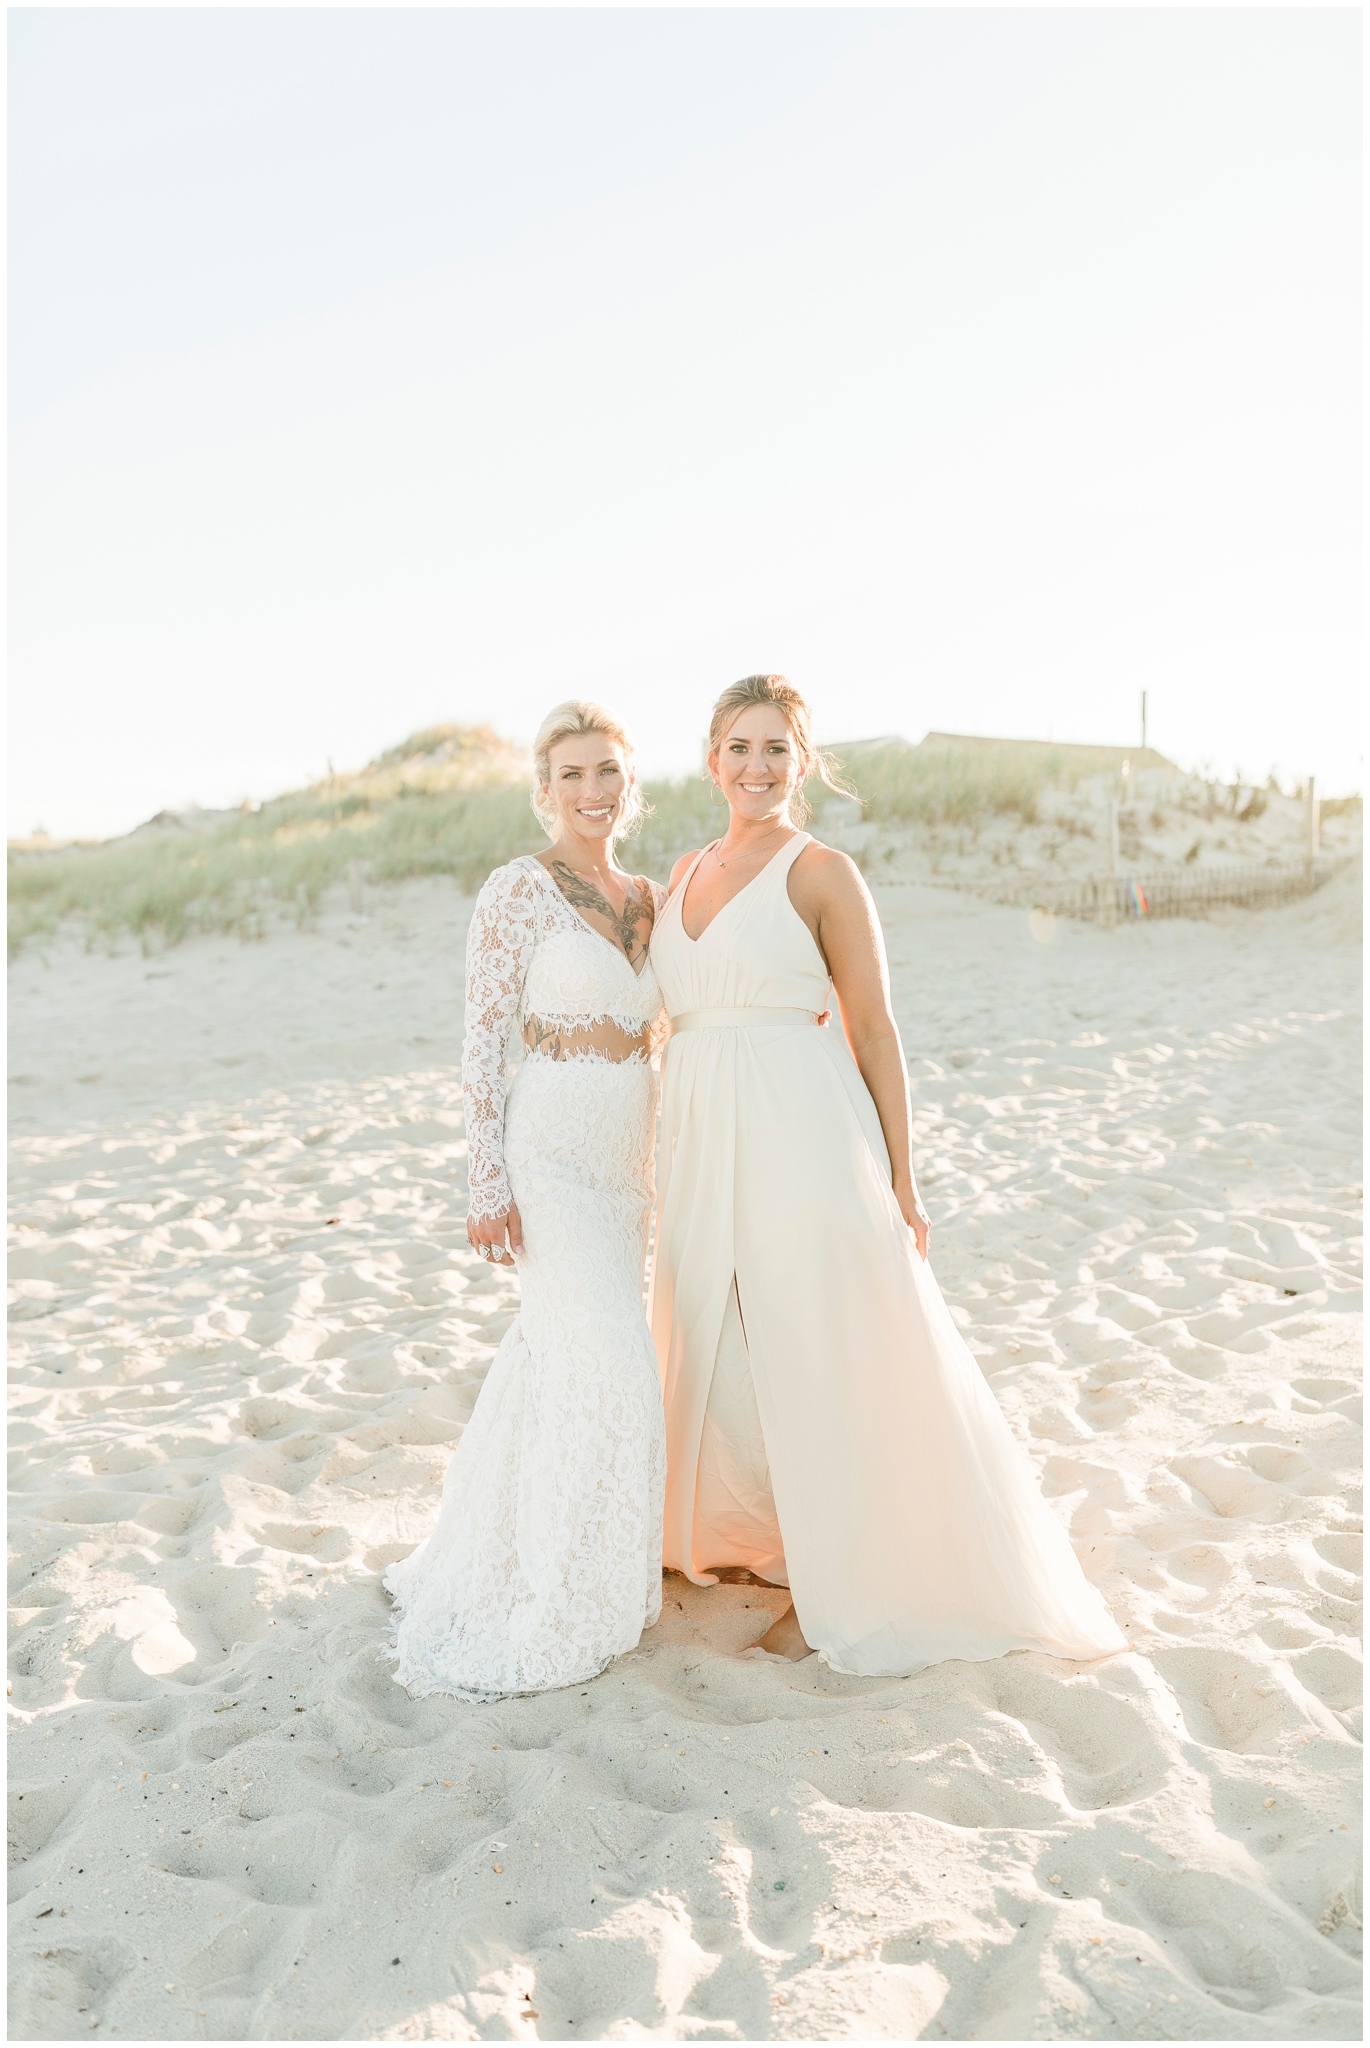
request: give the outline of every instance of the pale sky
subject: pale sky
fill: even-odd
[[[525,740],[552,703],[588,693],[621,711],[648,772],[693,770],[712,697],[744,672],[779,668],[807,692],[827,738],[938,729],[1130,743],[1146,687],[1152,742],[1182,763],[1359,788],[1359,20],[1357,10],[11,10],[11,833],[110,834],[170,805],[255,799],[364,760],[428,723],[485,722]]]

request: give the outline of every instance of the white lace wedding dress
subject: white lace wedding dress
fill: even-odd
[[[652,1198],[656,1081],[646,1048],[663,1003],[650,961],[636,975],[625,954],[580,917],[542,864],[529,855],[496,870],[480,893],[468,935],[464,1088],[471,1213],[479,1220],[518,1204],[525,1246],[518,1259],[521,1311],[501,1343],[447,1473],[437,1527],[384,1581],[398,1607],[395,1678],[414,1696],[437,1693],[484,1700],[584,1682],[634,1645],[660,1612],[665,1440],[658,1364],[642,1305],[642,1284]],[[532,1020],[540,1043],[506,1084],[508,1058]]]

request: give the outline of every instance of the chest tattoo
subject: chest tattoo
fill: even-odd
[[[608,924],[616,942],[633,966],[642,957],[652,930],[653,910],[642,898],[636,886],[630,882],[621,912],[616,913],[607,899],[594,883],[560,859],[551,863],[551,872],[563,896],[577,910],[594,913]]]

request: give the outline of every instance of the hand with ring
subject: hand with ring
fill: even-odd
[[[523,1248],[521,1221],[517,1206],[511,1202],[509,1208],[492,1217],[477,1220],[468,1214],[466,1221],[466,1234],[470,1243],[482,1259],[498,1264],[510,1263]]]

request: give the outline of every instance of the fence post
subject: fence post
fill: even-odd
[[[1320,805],[1314,777],[1310,775],[1307,782],[1305,794],[1305,857],[1310,871],[1320,851]]]

